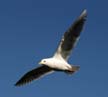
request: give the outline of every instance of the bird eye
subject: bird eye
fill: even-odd
[[[47,62],[45,60],[42,62]]]

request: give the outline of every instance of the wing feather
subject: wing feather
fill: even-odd
[[[62,38],[57,50],[55,54],[54,53],[54,57],[62,58],[67,61],[68,58],[72,50],[75,46],[75,45],[77,42],[79,38],[81,32],[83,28],[87,15],[87,13],[85,9],[78,18],[73,24],[74,25],[70,25],[72,26],[65,32],[63,37]]]
[[[52,69],[47,66],[43,65],[41,66],[26,73],[15,85],[15,86],[19,86],[30,82],[41,77],[46,74],[53,71]]]

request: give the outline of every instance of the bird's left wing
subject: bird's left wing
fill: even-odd
[[[85,9],[81,14],[69,29],[65,32],[63,37],[62,38],[57,50],[55,54],[54,53],[54,57],[63,59],[67,61],[67,60],[69,56],[77,41],[83,28],[85,20],[86,20],[87,12]]]
[[[16,86],[20,86],[30,82],[34,80],[35,79],[37,79],[41,77],[46,74],[51,73],[49,72],[53,72],[53,70],[47,66],[43,65],[41,66],[26,73],[15,85]]]

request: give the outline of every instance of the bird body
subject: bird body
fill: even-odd
[[[48,59],[43,59],[39,64],[45,65],[56,70],[69,70],[67,69],[71,68],[71,64],[70,66],[66,61],[55,58],[46,58]]]
[[[43,76],[44,75],[51,73],[55,71],[60,71],[65,72],[69,74],[73,74],[75,72],[79,70],[79,66],[73,65],[71,65],[67,62],[70,55],[73,49],[76,45],[77,41],[79,40],[80,34],[82,30],[86,19],[87,13],[87,12],[85,9],[81,14],[76,20],[64,34],[56,51],[57,52],[55,52],[53,57],[49,58],[42,59],[42,60],[38,63],[42,65],[26,73],[15,85],[18,86],[25,84],[32,81],[32,80],[37,79]]]

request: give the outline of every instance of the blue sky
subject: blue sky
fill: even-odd
[[[0,96],[3,97],[108,97],[108,39],[108,10],[107,12],[108,6],[108,0],[98,0],[92,1],[94,0],[89,1],[85,0],[52,0],[54,1],[48,0],[1,0],[0,3]],[[79,72],[72,76],[68,76],[63,73],[56,73],[47,76],[37,81],[32,82],[32,83],[22,87],[15,87],[14,85],[17,80],[25,73],[30,70],[38,66],[38,62],[43,58],[52,56],[55,51],[60,40],[62,35],[85,8],[87,9],[88,15],[85,27],[81,35],[81,37],[69,60],[70,64],[80,65],[81,68]]]

